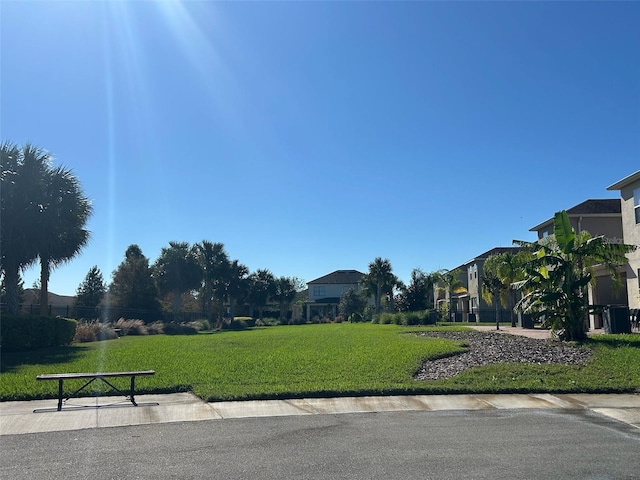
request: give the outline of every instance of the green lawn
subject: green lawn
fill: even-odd
[[[153,369],[157,375],[138,379],[140,392],[164,392],[191,391],[206,400],[273,398],[340,395],[422,393],[489,392],[640,391],[640,335],[604,336],[589,343],[596,353],[586,367],[535,365],[493,365],[472,369],[451,379],[426,382],[412,380],[412,374],[424,358],[435,358],[464,350],[456,341],[407,335],[416,327],[343,323],[263,328],[238,332],[202,333],[196,336],[166,336],[124,337],[116,340],[17,354],[3,354],[1,359],[0,400],[54,398],[58,392],[56,382],[37,382],[34,376],[44,373],[83,372]],[[78,387],[68,383],[69,392]]]

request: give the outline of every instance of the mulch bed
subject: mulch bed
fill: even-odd
[[[568,344],[555,340],[543,340],[501,333],[481,332],[416,332],[416,335],[422,336],[443,338],[463,341],[470,348],[467,352],[443,358],[423,362],[414,378],[420,380],[435,380],[445,378],[450,378],[469,368],[495,363],[523,363],[583,365],[592,355],[592,351],[586,348]]]

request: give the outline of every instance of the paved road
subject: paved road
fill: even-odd
[[[587,410],[522,409],[512,410],[394,412],[252,418],[132,426],[1,436],[0,476],[3,480],[66,479],[352,479],[634,479],[640,478],[640,432],[637,428]]]

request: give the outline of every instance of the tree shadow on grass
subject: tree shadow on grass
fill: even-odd
[[[88,350],[88,347],[74,345],[68,346],[54,347],[28,351],[8,352],[2,351],[0,358],[0,373],[7,373],[12,372],[22,365],[32,365],[36,364],[41,365],[59,364],[75,360]]]
[[[631,334],[599,335],[595,335],[589,338],[586,343],[592,345],[605,345],[612,348],[627,347],[640,349],[640,334],[633,333]]]

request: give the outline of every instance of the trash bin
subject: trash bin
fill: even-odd
[[[468,322],[471,323],[476,323],[476,314],[474,313],[469,313],[468,316]]]
[[[607,305],[604,310],[603,313],[604,332],[608,334],[627,333],[631,333],[631,328],[629,312],[629,307],[622,305]]]
[[[518,326],[525,329],[533,329],[534,327],[533,316],[530,314],[524,314],[520,312],[519,314],[518,312]]]

